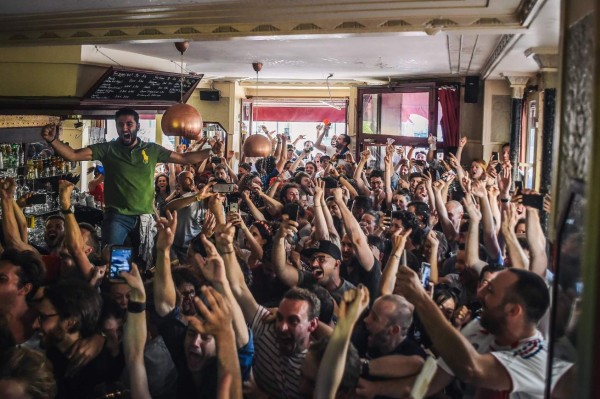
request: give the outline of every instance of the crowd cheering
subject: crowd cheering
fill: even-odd
[[[382,160],[366,149],[355,162],[352,138],[343,134],[328,139],[329,126],[318,125],[314,143],[302,138],[288,144],[286,135],[272,134],[272,154],[260,159],[225,151],[222,141],[204,139],[173,152],[138,139],[139,117],[132,109],[120,109],[115,116],[119,139],[75,150],[60,141],[58,126],[44,126],[42,136],[55,152],[70,161],[102,161],[102,168],[95,168],[94,192],[102,181],[102,201],[105,207],[101,238],[91,224],[79,223],[71,203],[72,183],[59,181],[60,213],[46,219],[44,248],[29,244],[23,211],[27,200],[15,198],[16,184],[11,178],[0,181],[3,237],[0,262],[0,398],[335,398],[407,398],[413,395],[417,379],[428,359],[435,359],[436,367],[425,395],[442,398],[542,398],[546,389],[549,288],[552,279],[540,214],[550,210],[551,200],[514,184],[508,144],[489,162],[477,158],[463,168],[462,150],[468,141],[463,137],[457,150],[439,158],[436,139],[431,136],[425,149],[387,145]],[[133,249],[125,271],[112,273],[112,252],[124,245]],[[572,363],[554,363],[552,392],[560,398],[561,381],[572,373]]]

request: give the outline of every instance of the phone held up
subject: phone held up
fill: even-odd
[[[544,200],[544,196],[540,194],[524,194],[522,199],[523,203],[523,205],[528,207],[535,208],[539,210],[543,210]]]
[[[130,272],[131,270],[132,248],[124,246],[112,246],[111,249],[110,263],[109,276],[109,281],[119,282],[124,280],[120,275],[121,271]]]
[[[426,262],[422,262],[421,267],[421,282],[424,288],[427,289],[430,281],[431,270],[431,266],[430,263]]]

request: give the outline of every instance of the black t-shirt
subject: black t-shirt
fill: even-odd
[[[379,284],[382,272],[380,262],[374,258],[374,263],[372,268],[368,271],[361,266],[357,257],[353,257],[349,262],[350,263],[343,262],[340,269],[340,276],[344,279],[356,286],[359,284],[363,284],[369,291],[371,304],[379,295]]]
[[[53,370],[57,385],[57,399],[79,399],[96,398],[118,390],[122,391],[124,387],[118,382],[120,376],[125,366],[123,351],[121,350],[116,357],[112,357],[107,349],[103,349],[97,357],[92,360],[73,376],[69,378],[65,376],[69,363],[69,359],[56,348],[49,348],[46,353],[47,357],[53,365]]]

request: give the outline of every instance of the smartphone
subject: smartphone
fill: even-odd
[[[415,163],[417,166],[424,167],[426,165],[426,161],[420,160],[416,160]]]
[[[46,194],[34,194],[27,202],[28,205],[35,205],[46,204],[47,202],[47,198]]]
[[[526,206],[538,209],[539,210],[543,210],[544,198],[544,196],[539,194],[524,194],[523,197],[523,205]]]
[[[212,186],[212,191],[216,193],[230,193],[234,191],[235,189],[235,184],[231,183],[219,183]]]
[[[515,188],[515,192],[522,192],[523,188],[523,184],[522,181],[515,181],[514,184]]]
[[[444,180],[446,182],[450,181],[452,178],[452,177],[456,175],[456,174],[457,173],[452,170],[447,172],[442,176],[442,180]]]
[[[221,163],[221,159],[218,157],[212,157],[210,161],[210,162],[215,164],[219,164]]]
[[[297,204],[289,204],[287,205],[287,209],[288,215],[290,220],[294,221],[298,221],[299,211],[299,205]]]
[[[339,181],[329,176],[324,178],[323,179],[325,183],[325,188],[330,189],[336,188],[339,187]]]
[[[494,161],[499,161],[499,152],[492,152],[492,156],[491,160]]]
[[[431,267],[430,263],[426,262],[422,262],[421,267],[421,280],[423,287],[427,289],[429,284],[431,271]]]
[[[238,201],[233,201],[229,203],[228,208],[228,212],[230,212],[237,213],[239,210],[239,204],[236,202]]]
[[[111,249],[110,265],[109,276],[109,280],[114,281],[123,281],[123,279],[120,275],[120,272],[123,271],[130,272],[131,270],[132,248],[124,246],[112,246]]]

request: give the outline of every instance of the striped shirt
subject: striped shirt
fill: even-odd
[[[252,322],[251,327],[254,333],[254,337],[255,353],[253,367],[253,372],[257,385],[268,394],[271,398],[292,399],[299,399],[304,397],[300,394],[301,372],[301,366],[306,355],[307,350],[288,356],[281,353],[276,339],[275,323],[265,323],[261,320],[269,313],[267,309],[260,306]]]

